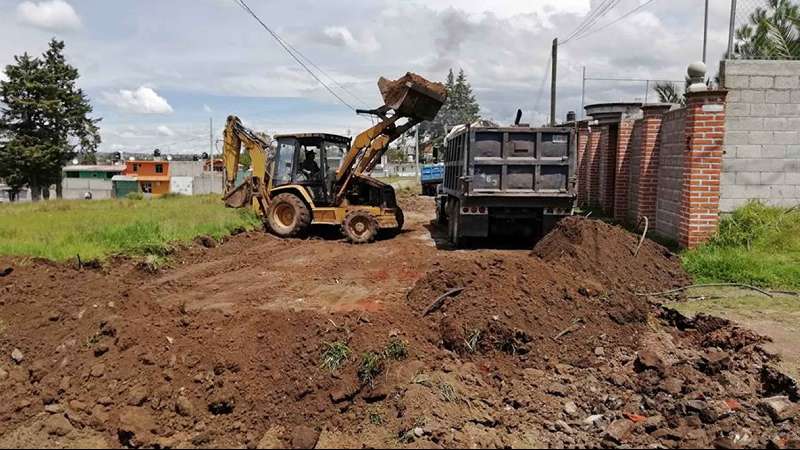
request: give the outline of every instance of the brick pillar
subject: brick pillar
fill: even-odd
[[[610,215],[613,213],[615,178],[616,157],[618,137],[618,124],[615,123],[604,126],[600,146],[600,153],[601,157],[599,174],[600,178],[600,188],[599,197],[600,205],[604,213]]]
[[[591,129],[588,124],[588,121],[584,120],[577,123],[577,165],[578,187],[578,205],[582,207],[587,206],[588,195],[587,162],[587,155]]]
[[[631,156],[629,149],[635,121],[631,120],[624,120],[619,123],[617,149],[615,185],[614,191],[615,195],[614,203],[613,218],[619,221],[624,221],[627,216],[629,183],[630,177],[630,160]]]
[[[638,210],[634,216],[637,222],[646,216],[651,223],[655,223],[658,183],[658,167],[661,138],[661,127],[664,114],[670,110],[670,105],[655,104],[643,106],[643,126],[641,144],[641,152],[639,168],[638,192]]]
[[[687,144],[684,153],[683,181],[679,239],[680,245],[686,248],[694,248],[705,242],[717,229],[719,217],[720,186],[725,126],[725,101],[728,91],[708,91],[687,94],[687,115],[685,125],[685,137]]]
[[[602,156],[602,141],[607,138],[607,126],[597,126],[592,128],[589,143],[589,165],[588,169],[589,187],[588,205],[593,208],[601,206],[600,198],[601,176],[600,172]]]

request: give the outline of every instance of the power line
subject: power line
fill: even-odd
[[[340,96],[308,67],[273,30],[263,22],[255,12],[248,6],[244,0],[232,0],[238,4],[256,20],[281,46],[297,63],[301,66],[319,83],[332,95],[348,108],[354,111],[357,110],[351,104],[346,101]]]
[[[324,75],[344,92],[351,96],[352,98],[356,100],[364,106],[368,104],[366,102],[343,85],[334,78],[310,59],[284,39],[279,37],[288,47],[321,73]]]
[[[534,109],[537,109],[541,103],[541,102],[546,84],[547,79],[550,73],[549,69],[552,61],[552,55],[550,55],[546,64],[543,76],[537,93],[536,100],[534,105]]]
[[[653,3],[656,0],[650,0],[644,3],[622,15],[622,16],[611,22],[593,31],[586,33],[581,36],[577,37],[576,40],[579,40],[589,36],[595,34],[612,26],[616,24],[642,9]]]
[[[599,19],[603,17],[617,5],[622,0],[606,0],[594,10],[589,12],[582,22],[576,28],[560,45],[565,45],[578,36],[588,31]]]

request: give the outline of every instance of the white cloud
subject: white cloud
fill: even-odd
[[[30,1],[25,1],[18,5],[17,10],[17,19],[23,23],[39,28],[52,31],[60,31],[75,30],[81,28],[81,19],[72,6],[64,0],[47,0],[38,2]]]
[[[124,111],[141,114],[165,114],[172,113],[173,109],[168,102],[150,87],[141,86],[134,91],[122,89],[117,93],[105,93],[104,97],[107,102]]]
[[[209,105],[205,104],[203,106],[203,111],[206,113],[212,113],[213,111],[211,107]]]
[[[373,52],[380,49],[380,45],[374,35],[366,32],[361,35],[359,40],[354,36],[347,27],[341,26],[329,26],[324,29],[323,33],[326,43],[336,46],[348,48],[358,52],[367,53]]]
[[[165,125],[159,125],[156,129],[161,135],[170,137],[175,136],[175,132],[167,126]]]

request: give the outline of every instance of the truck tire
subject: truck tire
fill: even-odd
[[[460,209],[459,202],[456,200],[451,203],[450,213],[448,215],[448,237],[449,241],[454,248],[459,248],[462,243],[462,239],[459,235],[460,231]]]
[[[352,211],[346,215],[342,225],[342,229],[343,233],[351,243],[358,244],[370,243],[374,241],[378,232],[378,222],[369,212],[363,211]]]
[[[448,222],[447,214],[445,206],[445,198],[437,198],[436,201],[436,221],[438,225],[444,225]]]
[[[308,206],[296,195],[292,193],[282,193],[273,198],[268,213],[268,223],[272,231],[277,235],[281,237],[295,237],[301,235],[306,232],[311,223],[312,219],[311,212]]]

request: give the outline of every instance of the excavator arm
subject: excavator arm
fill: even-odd
[[[377,109],[357,112],[370,114],[379,118],[380,122],[356,136],[336,175],[336,203],[339,204],[346,196],[354,180],[375,167],[394,140],[424,120],[432,120],[446,99],[446,89],[439,83],[432,83],[417,75],[409,73],[394,82],[381,77],[378,83],[385,104]]]
[[[269,205],[269,197],[268,193],[271,186],[271,166],[274,160],[271,150],[270,142],[243,125],[237,116],[229,116],[227,120],[224,135],[223,159],[224,163],[224,194],[223,199],[228,207],[240,207],[251,205],[265,215]],[[237,187],[236,181],[242,148],[247,151],[251,159],[252,176],[248,177],[243,184]]]

